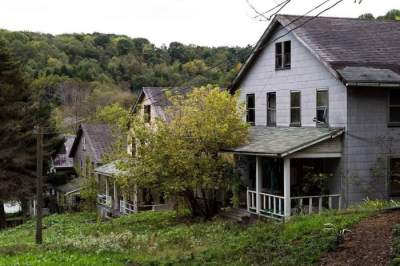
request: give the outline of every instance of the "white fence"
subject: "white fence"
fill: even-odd
[[[135,205],[122,200],[120,200],[120,213],[125,215],[126,214],[135,213],[137,212],[137,208],[135,208]]]
[[[112,197],[108,195],[100,194],[97,195],[97,200],[98,204],[111,208],[112,206]]]

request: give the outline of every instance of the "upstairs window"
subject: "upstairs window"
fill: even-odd
[[[290,126],[301,126],[301,93],[298,91],[291,91],[290,100]]]
[[[393,89],[389,91],[389,126],[400,126],[400,89]]]
[[[144,105],[144,122],[146,123],[150,123],[151,119],[151,105]]]
[[[276,125],[276,93],[274,92],[271,92],[267,93],[267,126],[271,127],[275,127]]]
[[[246,122],[252,125],[255,125],[255,95],[253,94],[247,94],[246,97]]]
[[[279,42],[275,44],[275,66],[276,70],[289,69],[291,68],[291,43],[290,41],[286,41],[284,42]]]
[[[86,149],[86,139],[84,136],[82,139],[82,150],[85,151]]]
[[[316,124],[322,126],[328,125],[328,117],[329,111],[328,113],[329,107],[328,109],[329,97],[328,90],[317,90],[316,95]]]

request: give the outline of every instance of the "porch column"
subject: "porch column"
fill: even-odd
[[[290,193],[291,195],[290,188],[291,187],[290,180],[290,159],[288,158],[284,158],[284,199],[285,197],[284,206],[284,213],[285,219],[289,218],[291,214],[291,204]]]
[[[263,157],[257,156],[256,157],[256,211],[258,215],[260,212],[261,202],[261,198],[260,196],[262,184],[261,182],[262,176],[261,168],[262,170],[261,163],[261,158]]]
[[[114,179],[113,186],[113,193],[114,209],[118,211],[119,211],[119,199],[117,185],[115,180]]]
[[[106,187],[105,185],[106,192],[106,196],[110,195],[109,194],[109,189],[108,178],[109,177],[105,176],[105,183]]]
[[[133,198],[133,203],[135,212],[138,212],[138,190],[137,185],[134,185]]]

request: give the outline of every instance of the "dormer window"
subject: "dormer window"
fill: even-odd
[[[144,122],[146,123],[150,123],[151,119],[151,105],[144,105]]]
[[[286,41],[284,42],[279,42],[275,44],[275,66],[276,70],[290,69],[291,67],[291,43],[290,41]]]

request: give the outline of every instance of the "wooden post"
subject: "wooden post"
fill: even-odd
[[[114,179],[113,186],[113,197],[114,205],[113,203],[114,210],[119,211],[119,201],[118,190],[116,185],[116,181]]]
[[[291,215],[291,201],[290,194],[291,196],[290,188],[291,190],[290,177],[290,159],[288,158],[284,158],[284,202],[285,200],[284,207],[284,215],[285,219],[288,219]]]
[[[43,129],[41,126],[37,126],[36,130],[37,140],[37,174],[36,172],[37,177],[36,198],[36,234],[35,236],[36,244],[42,244],[42,220],[43,198],[43,181],[42,177],[43,171]]]
[[[261,191],[261,180],[262,176],[261,169],[261,157],[257,156],[256,157],[256,213],[259,214],[260,212],[261,199],[260,195]]]

